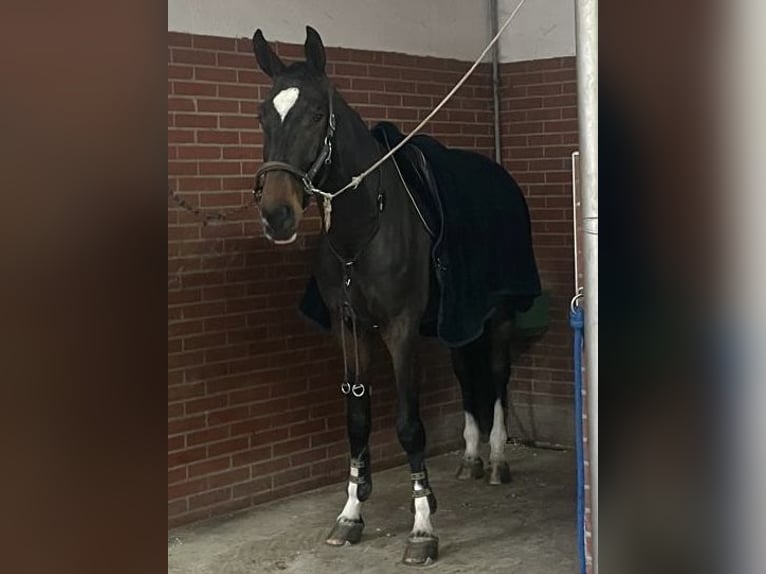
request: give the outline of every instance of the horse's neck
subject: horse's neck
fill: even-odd
[[[331,225],[329,234],[333,244],[347,254],[352,253],[367,240],[378,216],[378,194],[381,190],[381,174],[379,169],[371,174],[355,189],[348,190],[332,201]],[[332,191],[345,186],[352,178],[366,169],[381,157],[380,147],[358,115],[344,102],[339,103],[338,126],[335,136],[332,168],[325,187]]]

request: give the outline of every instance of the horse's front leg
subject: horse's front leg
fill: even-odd
[[[345,339],[346,359],[349,371],[349,378],[341,391],[346,395],[347,427],[351,455],[349,477],[347,485],[347,501],[326,541],[328,545],[339,546],[349,543],[354,544],[360,540],[364,525],[361,513],[362,503],[371,495],[372,487],[369,447],[368,443],[371,425],[369,371],[371,352],[371,336],[369,332],[358,333],[356,344],[353,339],[351,324],[345,330]],[[356,363],[358,349],[359,372],[356,374]],[[341,336],[338,331],[339,342]]]
[[[411,473],[412,491],[412,500],[411,509],[415,514],[413,527],[409,537],[403,559],[404,564],[415,565],[426,565],[438,558],[438,539],[434,534],[430,516],[436,512],[436,499],[430,487],[425,462],[425,449],[426,441],[425,430],[420,417],[415,348],[417,333],[417,323],[412,317],[402,316],[391,321],[384,330],[383,338],[391,355],[398,392],[397,415],[397,432],[399,440],[407,455]]]

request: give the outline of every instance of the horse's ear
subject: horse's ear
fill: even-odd
[[[260,67],[268,76],[272,78],[280,73],[285,69],[285,65],[271,48],[265,39],[260,29],[257,29],[253,37],[253,47],[256,58]]]
[[[310,67],[320,74],[324,74],[326,61],[325,50],[320,36],[317,31],[310,26],[306,26],[307,37],[304,45],[306,61]]]

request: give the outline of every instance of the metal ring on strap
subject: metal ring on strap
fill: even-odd
[[[348,395],[351,390],[351,386],[349,382],[346,381],[342,383],[341,387],[341,391],[344,395]]]
[[[351,388],[351,393],[352,393],[354,397],[359,398],[363,396],[365,392],[365,388],[364,384],[360,383],[356,383],[358,384],[354,384]]]
[[[577,293],[570,302],[570,310],[574,313],[575,309],[581,304],[581,301],[584,297],[583,291],[583,287],[580,287]]]

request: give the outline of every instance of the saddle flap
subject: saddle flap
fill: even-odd
[[[422,151],[414,144],[409,143],[395,155],[405,181],[412,191],[412,198],[420,212],[426,226],[433,238],[439,237],[441,232],[442,218],[438,187],[432,170]]]
[[[440,237],[443,223],[443,216],[437,181],[430,164],[422,150],[411,140],[402,148],[395,153],[393,158],[397,170],[423,223],[431,237],[436,240]],[[381,122],[372,129],[373,136],[389,150],[400,142],[404,136],[394,125],[387,122]]]

